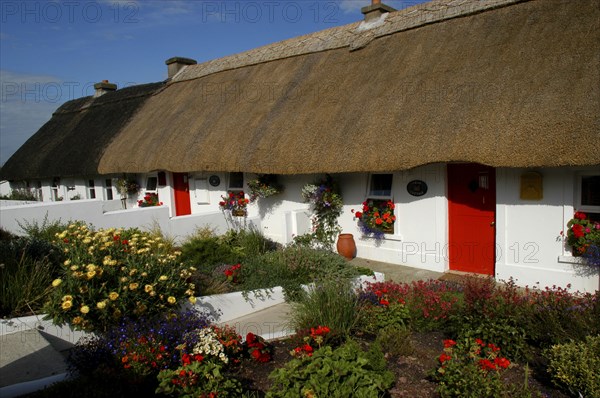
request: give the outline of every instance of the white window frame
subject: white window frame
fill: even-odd
[[[115,193],[113,189],[113,179],[111,178],[105,178],[104,181],[103,188],[104,186],[105,200],[115,200]]]
[[[243,172],[239,173],[242,175],[242,181],[241,186],[233,186],[231,185],[232,181],[232,174],[234,174],[235,173],[232,172],[228,173],[228,191],[232,191],[237,192],[242,191],[244,190],[245,182],[244,174]]]
[[[95,179],[91,178],[87,178],[87,198],[90,199],[97,199],[98,197],[96,194],[96,183]]]
[[[591,172],[586,172],[578,173],[576,177],[576,181],[575,204],[575,211],[581,211],[585,213],[596,213],[600,214],[600,206],[596,206],[582,205],[581,195],[582,185],[582,178],[589,176],[600,176],[600,172],[593,172],[589,171]]]
[[[145,182],[145,186],[144,188],[145,192],[150,193],[157,193],[158,189],[158,175],[156,174],[150,174],[146,176]],[[154,189],[149,189],[149,183],[150,179],[155,179],[156,181],[156,183]]]
[[[393,193],[394,173],[371,173],[369,176],[367,185],[366,190],[366,198],[370,199],[383,200],[387,199],[392,200],[393,198]],[[389,195],[376,195],[372,194],[372,190],[373,176],[377,175],[390,175],[392,179],[390,186]]]

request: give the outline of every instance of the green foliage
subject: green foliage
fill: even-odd
[[[377,334],[376,341],[381,347],[383,351],[393,356],[399,357],[400,356],[408,356],[414,353],[414,348],[411,339],[411,332],[409,329],[402,327],[388,326],[379,330]]]
[[[338,348],[333,349],[329,345],[316,350],[312,356],[305,356],[288,362],[284,367],[277,369],[269,376],[273,381],[273,386],[267,394],[269,398],[284,397],[294,398],[303,397],[313,397],[344,398],[350,397],[367,398],[383,396],[393,383],[394,377],[392,373],[386,369],[386,363],[381,348],[378,344],[373,344],[368,352],[362,351],[358,344],[352,340],[350,340]]]
[[[52,282],[53,290],[44,309],[57,325],[67,324],[76,329],[90,331],[102,331],[118,323],[123,316],[139,317],[177,310],[186,294],[191,301],[195,300],[193,287],[186,282],[193,270],[188,268],[178,261],[178,252],[169,252],[160,238],[132,230],[113,229],[93,231],[83,224],[71,224],[63,231],[57,235],[57,241],[67,258],[61,266],[60,276]]]
[[[48,214],[46,214],[40,225],[37,220],[33,220],[30,222],[26,220],[17,223],[22,230],[30,237],[51,242],[55,239],[56,234],[61,232],[67,227],[68,223],[64,223],[59,220],[50,221],[48,218]]]
[[[310,283],[315,280],[329,277],[343,279],[348,279],[358,276],[359,272],[353,267],[349,266],[345,260],[336,254],[323,250],[294,246],[290,246],[279,250],[268,252],[256,257],[250,257],[242,262],[239,289],[248,292],[256,289],[269,288],[276,286],[282,286],[287,300],[296,300],[301,293],[301,285]]]
[[[222,371],[223,367],[220,363],[211,361],[195,361],[173,370],[163,370],[158,375],[159,385],[155,392],[183,398],[201,397],[213,393],[217,396],[222,397],[237,397],[241,395],[242,391],[241,383],[237,379],[225,375]]]
[[[297,330],[308,329],[316,325],[326,325],[336,334],[344,338],[348,337],[357,324],[359,317],[359,310],[360,308],[357,295],[355,293],[349,280],[333,278],[316,281],[314,285],[306,293],[299,295],[299,301],[292,304],[291,324]]]
[[[385,328],[406,329],[410,322],[410,314],[408,308],[404,305],[400,303],[392,303],[387,305],[367,305],[361,306],[361,328],[365,330],[368,333],[377,334],[378,331]]]
[[[0,316],[17,316],[22,315],[40,310],[50,290],[50,284],[58,271],[58,262],[59,254],[53,245],[40,239],[19,237],[11,240],[0,240],[0,257],[2,262],[0,266]]]
[[[31,201],[37,201],[38,199],[34,192],[29,188],[18,188],[16,189],[12,189],[10,194],[6,195],[0,195],[0,200],[8,200]]]
[[[556,345],[545,351],[545,355],[549,361],[548,370],[552,377],[555,384],[565,389],[575,396],[594,397],[600,397],[600,335],[595,336],[588,336],[583,342],[571,342],[560,345]]]
[[[492,344],[488,344],[478,339],[468,338],[457,341],[449,340],[444,340],[444,350],[439,359],[440,364],[433,376],[438,383],[437,391],[442,398],[457,398],[508,397],[504,394],[505,390],[500,377],[501,372],[510,365],[509,361],[500,356],[500,349]]]
[[[302,189],[302,196],[305,202],[310,203],[313,212],[312,223],[312,233],[298,237],[297,242],[302,245],[331,250],[337,236],[341,230],[337,220],[342,212],[343,201],[337,185],[330,175],[328,175],[320,181],[314,184],[306,184]]]
[[[481,317],[477,315],[472,315],[465,314],[453,320],[460,326],[455,328],[455,335],[460,337],[471,338],[479,337],[486,341],[494,341],[503,348],[503,353],[512,360],[527,360],[531,354],[530,349],[526,340],[526,333],[523,325],[518,323],[518,320],[505,317],[500,318],[486,317]]]

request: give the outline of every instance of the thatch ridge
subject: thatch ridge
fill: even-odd
[[[525,0],[435,0],[386,14],[379,23],[369,24],[358,22],[292,38],[279,42],[263,46],[247,51],[198,64],[189,66],[172,78],[172,83],[194,79],[224,71],[281,59],[347,47],[351,50],[356,50],[364,47],[376,38],[434,23],[442,22],[449,19],[466,16],[513,4]]]

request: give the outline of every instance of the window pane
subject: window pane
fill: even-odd
[[[148,177],[146,186],[146,190],[149,191],[155,191],[157,188],[157,177]]]
[[[95,183],[93,179],[90,179],[88,182],[88,186],[91,188],[93,188],[95,185]]]
[[[371,184],[369,192],[369,196],[391,196],[392,183],[393,175],[391,174],[373,174],[371,177]]]
[[[234,188],[243,189],[243,173],[241,172],[234,172],[229,174],[229,186],[230,188]]]
[[[600,206],[600,176],[582,176],[581,189],[581,205],[586,206]]]

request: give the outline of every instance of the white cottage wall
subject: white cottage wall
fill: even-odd
[[[543,198],[539,200],[520,200],[520,187],[521,175],[528,170],[522,169],[497,169],[497,215],[496,280],[507,280],[512,277],[519,286],[534,286],[539,283],[542,287],[555,285],[566,288],[570,283],[572,290],[592,292],[599,288],[598,269],[578,263],[565,248],[560,232],[566,230],[566,224],[573,215],[575,171],[563,168],[536,170],[543,176]]]

